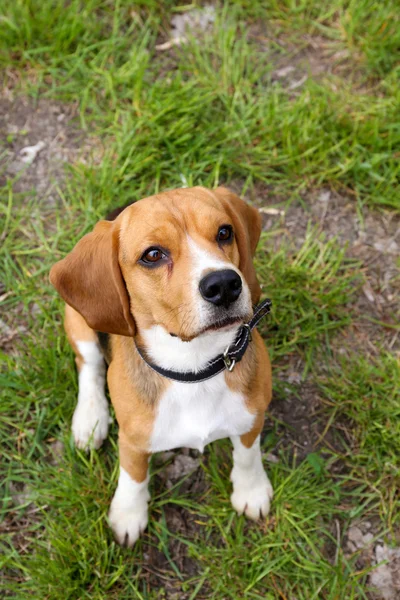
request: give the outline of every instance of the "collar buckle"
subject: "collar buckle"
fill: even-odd
[[[225,350],[223,354],[223,361],[225,365],[225,368],[230,372],[232,372],[234,368],[236,363],[235,359],[230,357],[228,353],[230,348],[229,345]]]

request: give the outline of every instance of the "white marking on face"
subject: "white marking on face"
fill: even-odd
[[[79,387],[78,402],[72,420],[72,430],[76,446],[82,449],[87,449],[91,444],[95,448],[99,448],[107,436],[110,420],[108,405],[104,390],[105,384],[105,363],[100,348],[96,342],[88,341],[75,341],[83,362],[79,374]]]
[[[202,329],[210,324],[210,320],[215,319],[215,307],[211,306],[209,302],[205,301],[200,294],[199,287],[200,281],[207,271],[215,271],[227,269],[233,270],[241,277],[242,283],[242,291],[231,310],[231,314],[244,315],[248,314],[251,310],[251,294],[247,284],[243,276],[239,270],[234,264],[227,260],[220,260],[202,248],[188,235],[188,244],[193,265],[190,277],[192,284],[192,290],[194,301],[194,309],[198,316],[198,329]]]
[[[207,444],[215,440],[224,438],[234,435],[241,435],[251,430],[256,415],[249,412],[242,394],[230,390],[226,384],[224,372],[204,382],[191,384],[174,382],[170,385],[160,399],[150,441],[150,451],[154,452],[183,447],[193,448],[202,451]]]
[[[273,489],[263,467],[260,446],[260,437],[258,436],[253,444],[250,448],[245,447],[241,442],[240,437],[234,436],[230,438],[234,446],[233,455],[234,465],[231,474],[231,480],[233,483],[233,492],[231,496],[232,505],[239,514],[244,514],[251,519],[256,520],[267,515],[269,511],[270,505],[273,495]]]
[[[126,541],[127,547],[132,547],[139,537],[147,527],[148,519],[148,502],[150,498],[148,488],[149,476],[142,482],[136,482],[121,466],[119,476],[118,485],[110,507],[109,516],[109,522],[118,542],[123,545]]]
[[[240,327],[240,323],[219,330],[209,331],[199,335],[189,342],[182,340],[178,337],[172,337],[162,325],[156,325],[140,331],[145,343],[146,350],[150,357],[156,364],[165,368],[182,372],[189,371],[199,372],[210,361],[232,344]],[[194,330],[200,330],[212,322],[213,307],[201,297],[199,290],[199,283],[204,273],[208,270],[232,269],[240,275],[242,280],[242,292],[235,304],[234,315],[248,314],[251,310],[251,296],[250,291],[239,270],[230,262],[217,259],[196,244],[189,236],[188,243],[193,265],[189,278],[192,286],[193,302],[193,317],[196,323],[193,327]]]

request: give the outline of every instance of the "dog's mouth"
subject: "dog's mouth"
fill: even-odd
[[[232,326],[242,324],[244,320],[243,316],[236,315],[222,318],[216,320],[212,323],[206,326],[191,336],[178,336],[170,331],[170,335],[173,337],[179,337],[183,341],[189,342],[203,334],[211,332],[222,331]]]
[[[218,331],[238,324],[243,323],[243,317],[237,316],[229,316],[231,317],[226,317],[222,319],[219,319],[213,323],[203,328],[198,334],[199,335],[207,332],[214,331]]]

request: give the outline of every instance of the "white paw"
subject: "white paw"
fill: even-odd
[[[136,507],[128,509],[118,505],[118,502],[112,501],[108,517],[110,525],[119,544],[132,548],[134,544],[145,530],[148,523],[148,513],[147,502],[143,504],[143,502],[139,501]]]
[[[273,495],[273,488],[266,474],[263,473],[264,477],[260,477],[256,483],[250,481],[246,483],[246,478],[241,476],[236,484],[234,476],[232,476],[234,487],[231,497],[231,503],[239,515],[245,514],[249,519],[256,520],[267,516],[270,509],[270,505]]]
[[[107,401],[102,390],[98,394],[84,399],[79,399],[72,420],[72,430],[75,444],[78,448],[87,450],[91,447],[98,449],[106,438],[108,434],[109,423],[111,422]]]
[[[131,548],[147,527],[148,519],[148,502],[150,498],[148,487],[149,476],[143,482],[137,482],[131,478],[127,471],[120,467],[120,471],[117,489],[111,503],[108,519],[111,527],[117,540],[120,544]]]

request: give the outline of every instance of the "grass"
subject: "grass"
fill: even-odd
[[[265,327],[266,336],[271,325],[277,329],[274,338],[273,358],[278,358],[296,350],[305,350],[307,355],[312,359],[324,336],[329,336],[330,332],[351,322],[348,306],[361,279],[358,270],[358,265],[346,259],[345,248],[340,248],[337,238],[326,242],[323,236],[319,236],[315,230],[309,229],[302,247],[296,251],[283,244],[277,253],[268,250],[269,235],[264,233],[259,246],[265,250],[256,260],[257,270],[266,292],[273,301],[274,311],[269,323]]]
[[[351,63],[345,79],[332,77],[324,86],[310,78],[294,97],[278,85],[271,85],[271,74],[277,52],[283,52],[280,36],[260,49],[245,22],[246,9],[238,3],[223,8],[214,29],[200,45],[195,38],[168,57],[154,50],[157,33],[165,30],[169,15],[161,11],[159,3],[150,1],[132,12],[130,1],[108,2],[92,0],[84,5],[75,0],[66,7],[60,2],[3,2],[2,61],[7,67],[28,74],[28,92],[36,96],[39,92],[68,101],[79,101],[82,124],[93,128],[107,143],[107,156],[99,182],[102,193],[123,199],[145,186],[151,189],[200,180],[213,183],[223,174],[223,179],[244,178],[250,185],[256,181],[272,182],[284,192],[297,192],[311,185],[327,185],[351,192],[359,202],[398,207],[400,130],[398,122],[399,89],[397,66],[382,72],[378,66],[398,55],[399,33],[389,34],[399,18],[392,2],[380,3],[379,13],[386,26],[387,46],[375,32],[374,40],[379,47],[379,61],[368,63],[369,39],[377,23],[371,23],[370,12],[374,4],[368,1],[348,4],[336,1],[336,12],[326,3],[261,3],[254,3],[258,18],[293,35],[303,20],[303,30],[315,35],[322,26],[333,52],[356,48],[363,57],[359,66]],[[350,80],[366,61],[370,68],[362,68],[363,80],[356,86]],[[344,34],[351,25],[351,36]]]
[[[180,185],[233,183],[251,198],[260,188],[273,199],[307,204],[307,191],[323,187],[347,196],[359,212],[365,205],[391,214],[399,209],[399,11],[396,2],[367,0],[235,2],[219,5],[215,27],[202,38],[190,37],[187,44],[162,54],[154,46],[166,38],[171,16],[189,8],[172,2],[91,0],[84,2],[3,0],[0,15],[0,60],[5,88],[14,82],[14,94],[79,104],[79,123],[102,158],[69,166],[56,206],[43,205],[33,190],[18,191],[16,178],[0,187],[2,317],[13,330],[23,326],[17,342],[2,353],[0,420],[2,509],[0,514],[2,593],[17,598],[79,599],[126,598],[226,598],[327,600],[368,598],[368,564],[360,567],[359,556],[344,553],[346,530],[358,519],[377,520],[379,533],[398,535],[399,400],[395,385],[400,375],[397,357],[385,347],[379,356],[371,357],[367,348],[350,350],[345,359],[334,350],[338,332],[346,331],[357,316],[355,302],[365,274],[337,239],[328,239],[310,227],[302,243],[292,243],[280,230],[263,234],[256,260],[263,288],[274,301],[274,313],[262,329],[275,363],[275,389],[281,395],[288,363],[301,360],[303,380],[312,382],[324,408],[318,418],[336,430],[341,442],[336,448],[323,443],[303,463],[296,462],[290,449],[280,446],[278,463],[267,463],[275,489],[273,509],[265,524],[253,525],[235,517],[229,503],[230,443],[218,442],[207,449],[199,471],[167,490],[162,482],[160,467],[153,465],[151,519],[148,532],[132,552],[117,547],[105,522],[116,474],[116,425],[103,449],[86,456],[74,448],[69,431],[77,390],[72,354],[61,331],[61,303],[48,283],[48,270],[110,207]],[[278,60],[293,64],[309,38],[323,41],[346,58],[346,72],[312,76],[294,91],[272,76]],[[273,450],[277,433],[265,436],[264,452]],[[63,456],[54,458],[54,441],[64,443]],[[279,234],[283,240],[275,251],[272,236]],[[0,150],[7,150],[12,139],[5,140]]]
[[[396,518],[397,491],[400,483],[398,460],[400,445],[399,416],[400,406],[398,391],[394,382],[398,381],[400,365],[398,359],[390,353],[384,352],[373,360],[360,357],[340,360],[327,376],[321,378],[319,383],[335,419],[344,418],[348,424],[353,438],[353,449],[357,450],[348,462],[355,476],[367,486],[372,493],[370,497],[373,503],[379,498],[380,510],[388,526],[393,528]],[[379,495],[375,494],[379,488]]]

